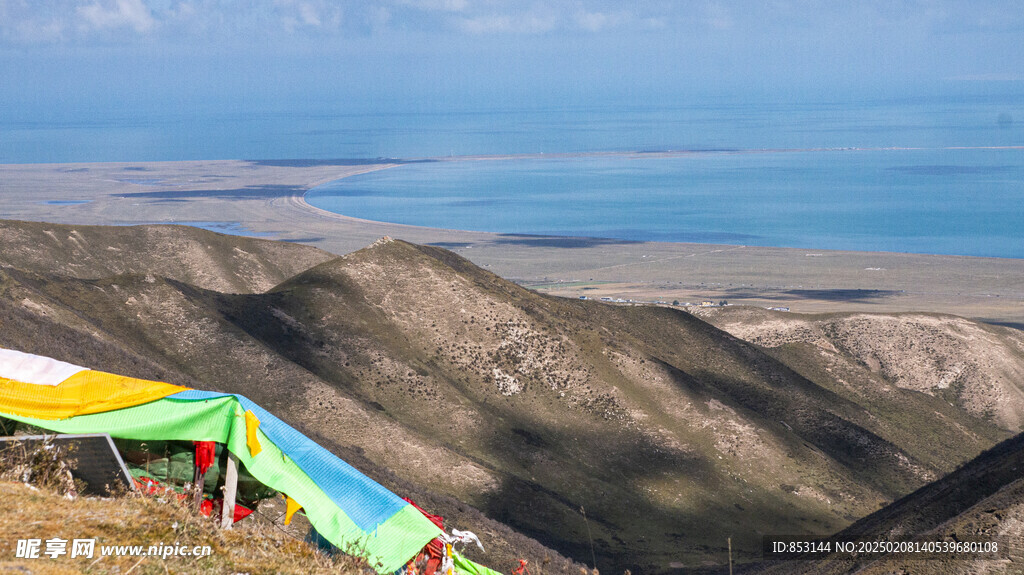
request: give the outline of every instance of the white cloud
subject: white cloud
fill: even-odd
[[[539,34],[551,31],[556,27],[558,19],[554,14],[523,13],[521,14],[494,14],[460,18],[456,20],[456,25],[462,30],[470,34],[479,35],[498,33],[527,34]]]
[[[97,1],[91,4],[80,7],[76,10],[81,22],[87,28],[105,30],[127,27],[132,29],[139,33],[146,33],[155,27],[156,23],[150,11],[141,0],[115,0],[111,2],[103,2]]]
[[[64,39],[67,26],[63,21],[56,19],[48,20],[28,20],[18,21],[8,25],[0,26],[0,37],[11,40],[19,44],[31,45],[58,42]]]
[[[290,33],[302,28],[321,30],[334,30],[340,26],[342,19],[342,13],[340,8],[322,0],[303,1],[297,0],[275,0],[276,12],[283,28]]]
[[[322,24],[318,10],[308,3],[302,3],[299,7],[299,13],[302,24],[318,27]]]
[[[31,34],[36,42],[51,42],[63,39],[66,26],[64,22],[56,19],[52,19],[38,24],[22,31],[24,36],[27,37]]]
[[[642,27],[651,30],[658,30],[665,29],[667,26],[665,19],[661,18],[653,17],[645,18],[641,20]]]
[[[632,15],[626,11],[612,12],[589,12],[582,10],[575,12],[574,20],[578,27],[591,32],[599,32],[606,29],[617,27],[633,19]]]
[[[469,6],[468,0],[398,0],[398,4],[429,11],[454,12],[464,12]]]
[[[28,45],[54,42],[63,40],[67,26],[60,16],[60,10],[40,10],[26,0],[0,0],[0,40],[11,41],[15,43]]]

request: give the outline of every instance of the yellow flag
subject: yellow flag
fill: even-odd
[[[302,508],[298,503],[289,496],[286,496],[286,514],[284,524],[289,525],[291,521],[294,514]]]
[[[262,451],[262,448],[258,438],[257,432],[260,422],[256,415],[249,409],[244,413],[246,424],[246,442],[251,456],[254,457]]]

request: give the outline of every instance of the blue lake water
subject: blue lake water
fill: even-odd
[[[542,154],[684,150],[732,150],[750,153],[710,153],[668,158],[589,157],[528,160],[415,163],[330,184],[308,194],[312,204],[356,217],[428,226],[509,233],[560,234],[629,239],[975,255],[1024,258],[1024,149],[950,149],[1024,146],[1024,94],[961,96],[949,94],[895,100],[797,103],[717,102],[642,107],[544,108],[414,111],[350,110],[342,103],[314,108],[300,100],[276,110],[195,110],[191,112],[49,109],[43,115],[0,106],[0,163],[234,159],[307,159],[440,158],[467,155]],[[819,151],[752,153],[764,149],[803,149]],[[137,179],[137,184],[159,188],[160,181]],[[922,148],[853,151],[839,148]]]
[[[411,164],[341,180],[310,190],[306,199],[317,207],[360,218],[435,227],[523,234],[549,234],[644,240],[855,250],[930,253],[1024,258],[1024,150],[984,150],[907,150],[705,153],[665,158],[586,157],[576,158],[439,162]]]
[[[44,113],[0,105],[0,163],[33,163],[231,159],[418,158],[457,155],[560,153],[640,150],[878,147],[1024,146],[1024,94],[980,97],[930,97],[917,99],[819,103],[705,102],[698,104],[642,107],[544,108],[415,111],[351,109],[341,103],[329,108],[296,101],[278,110],[195,109],[189,113],[161,110],[47,108]]]

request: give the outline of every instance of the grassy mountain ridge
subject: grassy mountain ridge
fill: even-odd
[[[384,481],[432,499],[463,528],[490,521],[502,522],[577,560],[589,562],[591,532],[600,568],[660,572],[671,566],[723,562],[727,536],[745,561],[758,558],[761,533],[830,533],[928,482],[1010,434],[995,421],[936,396],[887,384],[877,375],[861,387],[860,371],[838,372],[816,346],[796,341],[784,350],[745,341],[675,308],[619,306],[542,296],[506,281],[443,249],[383,240],[364,250],[318,262],[266,289],[234,294],[192,285],[184,272],[169,280],[146,269],[146,252],[139,253],[132,273],[85,279],[8,268],[0,276],[0,345],[24,348],[35,330],[63,334],[52,341],[86,337],[76,360],[99,368],[121,349],[120,367],[145,357],[147,373],[164,372],[162,379],[248,395]],[[504,550],[498,561],[512,558],[514,535],[488,522]]]

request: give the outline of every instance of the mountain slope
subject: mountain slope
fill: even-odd
[[[862,407],[802,378],[780,362],[684,313],[662,308],[634,308],[541,297],[504,281],[443,250],[390,241],[320,265],[262,295],[218,298],[222,313],[265,344],[368,405],[373,405],[427,437],[444,437],[448,446],[500,481],[481,494],[479,480],[445,476],[434,486],[471,502],[548,543],[582,558],[589,552],[580,506],[594,522],[596,551],[618,567],[672,563],[711,559],[731,532],[753,553],[759,531],[781,528],[826,532],[945,471],[952,451],[969,455],[1005,435],[930,398],[915,398],[912,409],[925,405],[962,424],[959,429],[936,423],[924,430],[929,438],[905,449],[885,436],[902,436],[899,421],[878,421]],[[946,448],[933,454],[936,436]]]
[[[369,248],[318,264],[261,293],[228,294],[183,282],[187,269],[170,280],[150,270],[145,252],[136,253],[131,273],[84,279],[10,268],[0,274],[0,344],[116,371],[248,395],[383,482],[429,501],[463,529],[484,525],[501,548],[494,559],[511,562],[517,547],[534,549],[537,560],[545,551],[491,520],[503,522],[578,560],[590,562],[591,540],[601,569],[659,572],[677,565],[723,564],[729,536],[741,560],[759,558],[761,533],[831,533],[939,476],[1010,434],[990,420],[936,396],[894,386],[864,394],[811,345],[797,345],[784,354],[743,341],[677,309],[626,306],[540,296],[506,281],[445,250],[385,240]]]

